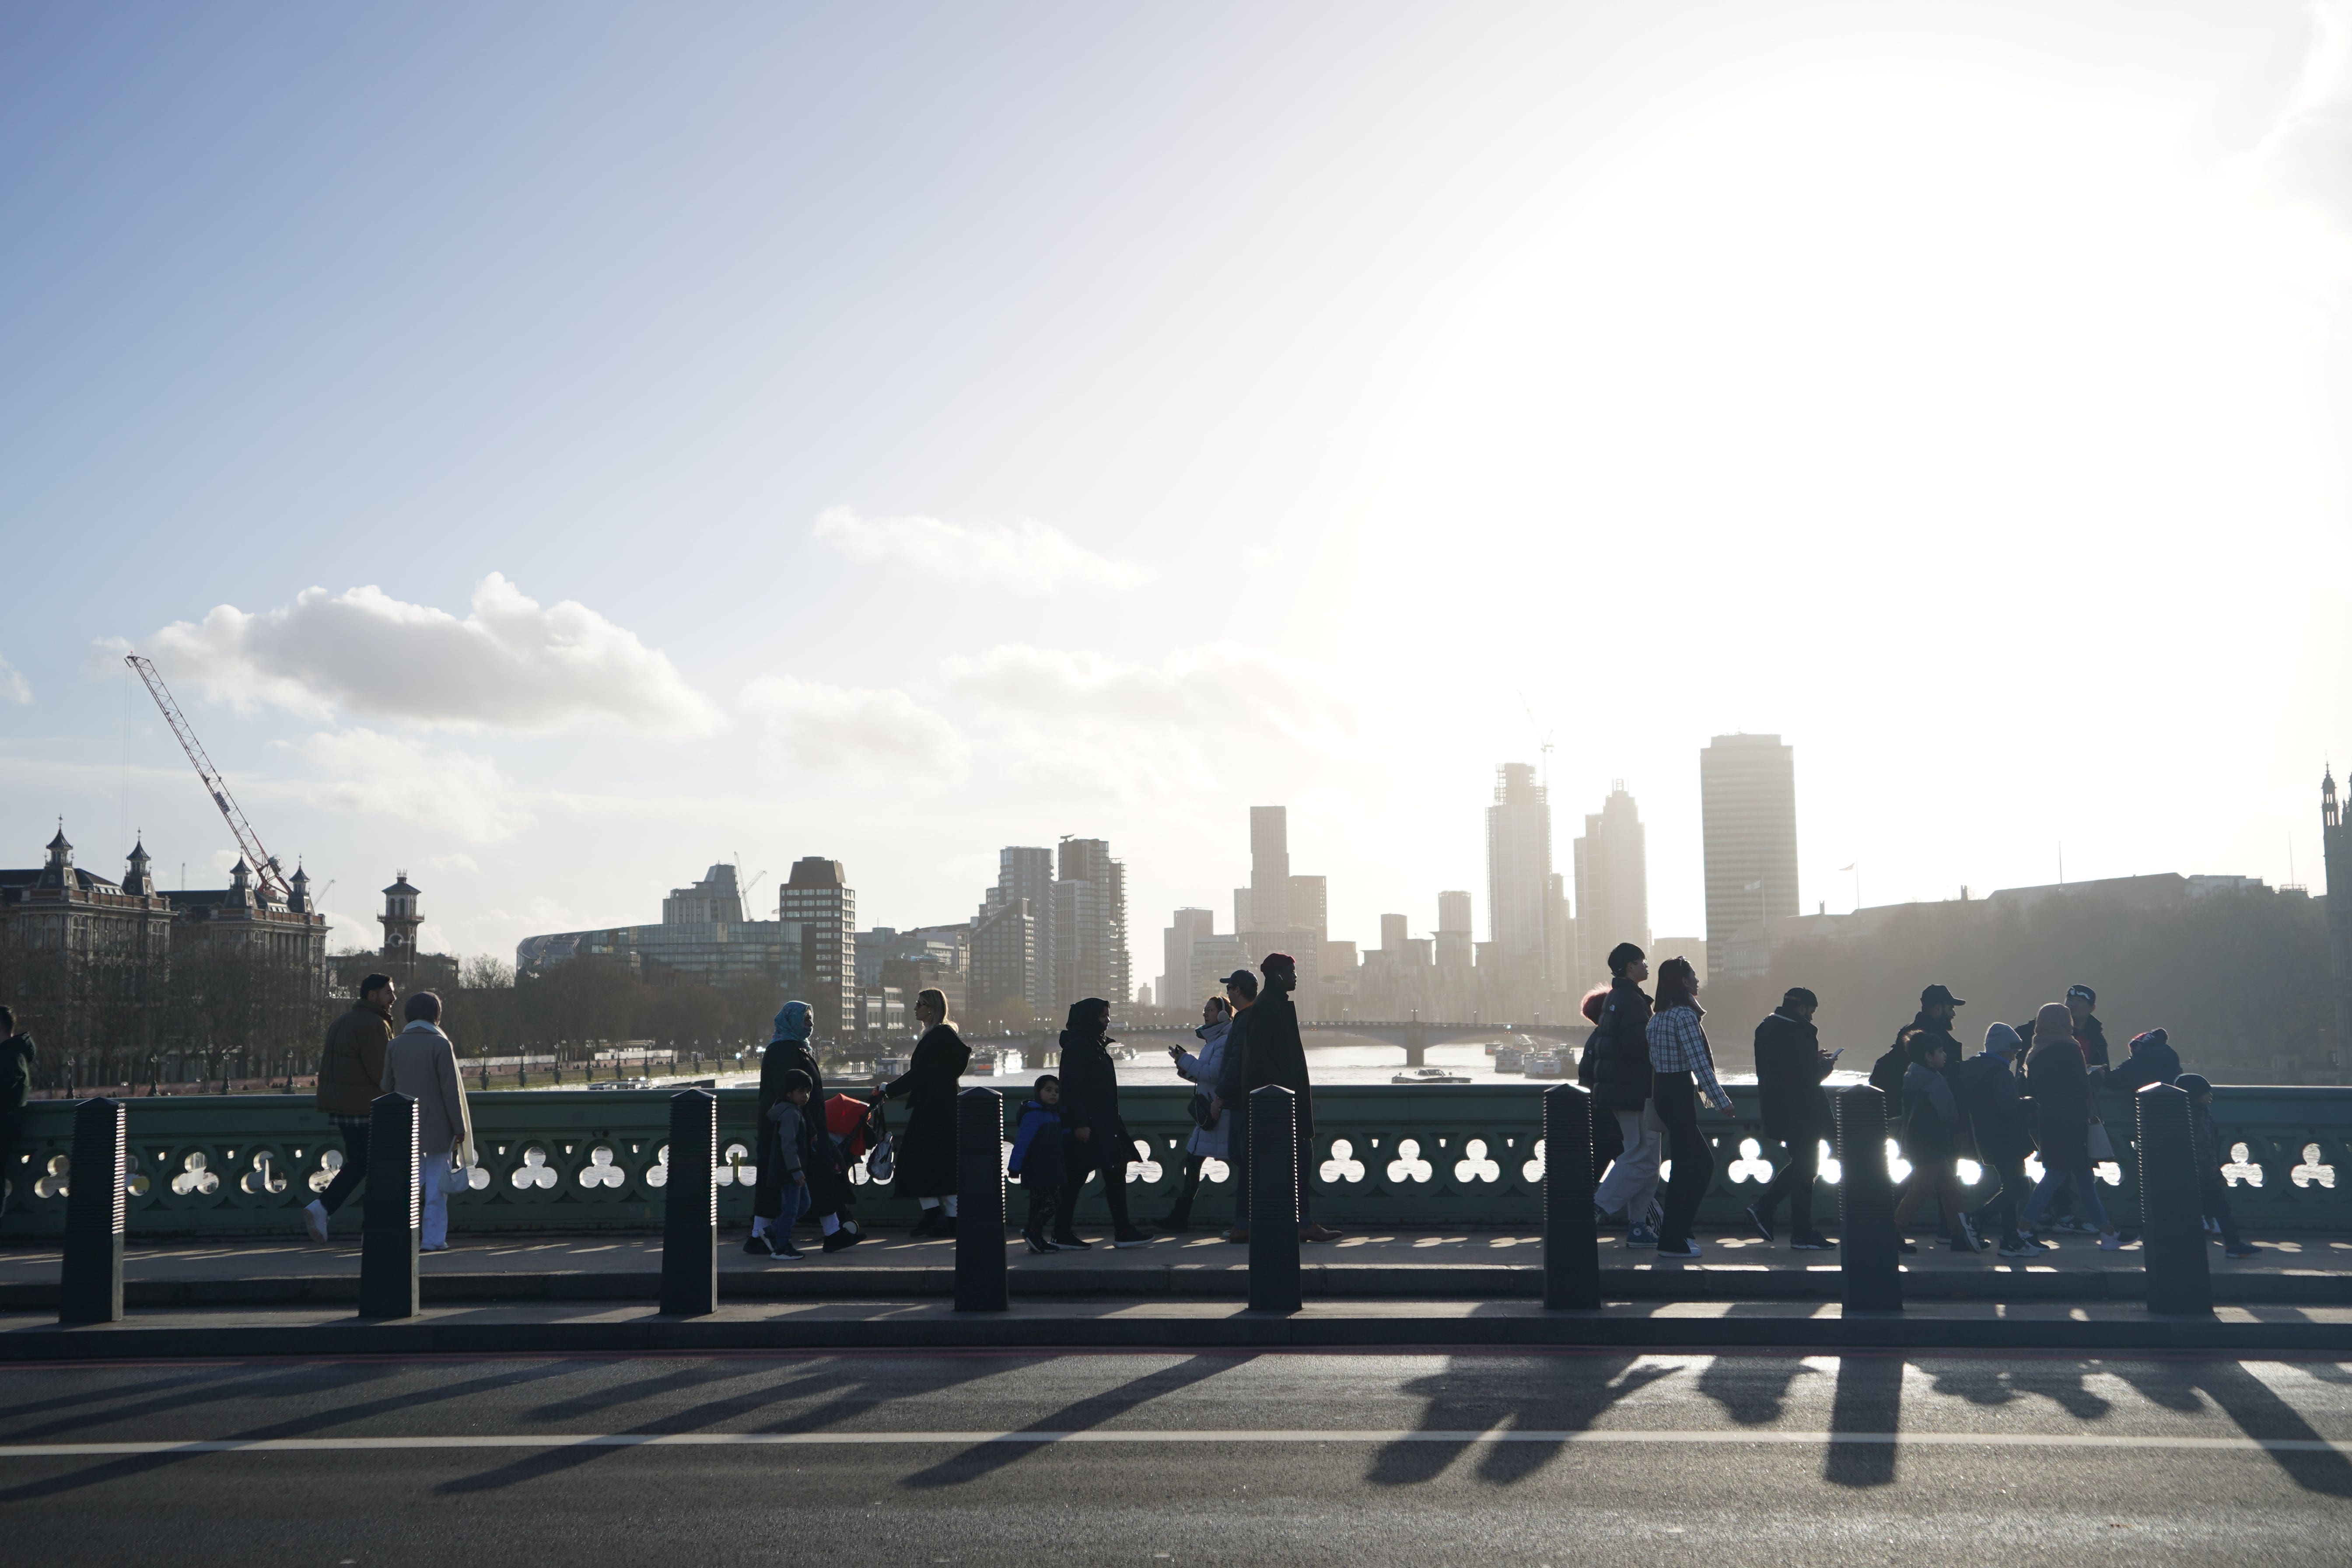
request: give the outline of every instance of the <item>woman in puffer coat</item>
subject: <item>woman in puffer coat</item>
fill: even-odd
[[[1214,1089],[1221,1079],[1233,1015],[1232,1005],[1223,995],[1212,995],[1202,1006],[1203,1024],[1195,1032],[1202,1045],[1196,1055],[1171,1045],[1169,1049],[1180,1077],[1198,1086],[1214,1103]],[[1196,1124],[1188,1141],[1180,1196],[1161,1228],[1175,1234],[1188,1230],[1192,1207],[1201,1182],[1203,1164],[1211,1157],[1232,1163],[1232,1128],[1237,1118],[1219,1112],[1208,1125]]]

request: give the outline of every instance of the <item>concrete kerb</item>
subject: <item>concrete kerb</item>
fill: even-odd
[[[0,1329],[0,1363],[475,1354],[540,1355],[727,1352],[1440,1348],[1644,1349],[1657,1351],[2039,1351],[2091,1353],[2181,1352],[2229,1354],[2352,1352],[2352,1322],[2219,1321],[2208,1317],[2106,1319],[1939,1318],[1922,1312],[1824,1316],[1654,1317],[1624,1312],[1560,1312],[1517,1303],[1483,1313],[1345,1315],[1241,1311],[1213,1317],[952,1316],[943,1306],[861,1319],[647,1316],[586,1322],[488,1322],[431,1315],[405,1321],[346,1320],[295,1324],[175,1325],[134,1318],[119,1324]]]

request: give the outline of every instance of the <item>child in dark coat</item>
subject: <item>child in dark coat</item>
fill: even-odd
[[[1048,1237],[1055,1216],[1056,1196],[1066,1170],[1064,1143],[1066,1135],[1060,1109],[1060,1079],[1050,1073],[1036,1079],[1032,1098],[1023,1106],[1008,1165],[1009,1174],[1028,1191],[1028,1213],[1024,1226],[1024,1240],[1031,1254],[1043,1254],[1061,1250]]]
[[[2183,1073],[2173,1080],[2176,1086],[2189,1094],[2190,1101],[2192,1148],[2198,1171],[2202,1213],[2219,1226],[2226,1256],[2236,1259],[2256,1256],[2256,1248],[2238,1232],[2228,1201],[2226,1178],[2221,1174],[2219,1139],[2211,1116],[2213,1088],[2202,1075]]]

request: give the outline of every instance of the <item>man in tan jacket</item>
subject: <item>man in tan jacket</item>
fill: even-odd
[[[329,1238],[329,1218],[364,1180],[368,1159],[368,1130],[372,1101],[381,1094],[386,1048],[392,1037],[395,990],[390,976],[372,973],[362,982],[360,1000],[335,1020],[327,1036],[317,1078],[317,1106],[342,1135],[344,1160],[329,1187],[304,1209],[305,1225],[313,1242],[324,1244]]]

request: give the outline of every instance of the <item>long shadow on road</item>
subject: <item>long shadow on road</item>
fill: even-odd
[[[1538,1358],[1521,1363],[1486,1357],[1449,1358],[1445,1371],[1402,1384],[1401,1391],[1427,1399],[1418,1428],[1434,1432],[1546,1431],[1583,1429],[1616,1403],[1678,1370],[1667,1364],[1643,1364],[1637,1353],[1588,1358]],[[1430,1481],[1453,1466],[1469,1447],[1482,1448],[1477,1475],[1489,1482],[1508,1485],[1538,1471],[1556,1458],[1563,1445],[1554,1442],[1481,1443],[1418,1439],[1386,1445],[1376,1453],[1365,1479],[1377,1486],[1409,1486]],[[1507,1386],[1496,1376],[1508,1367]]]
[[[1831,1438],[1823,1462],[1822,1479],[1830,1484],[1858,1489],[1889,1485],[1895,1479],[1896,1453],[1894,1444],[1875,1441],[1838,1441],[1840,1435],[1888,1434],[1900,1431],[1902,1394],[1906,1360],[1900,1354],[1849,1355],[1840,1357],[1830,1420]]]

